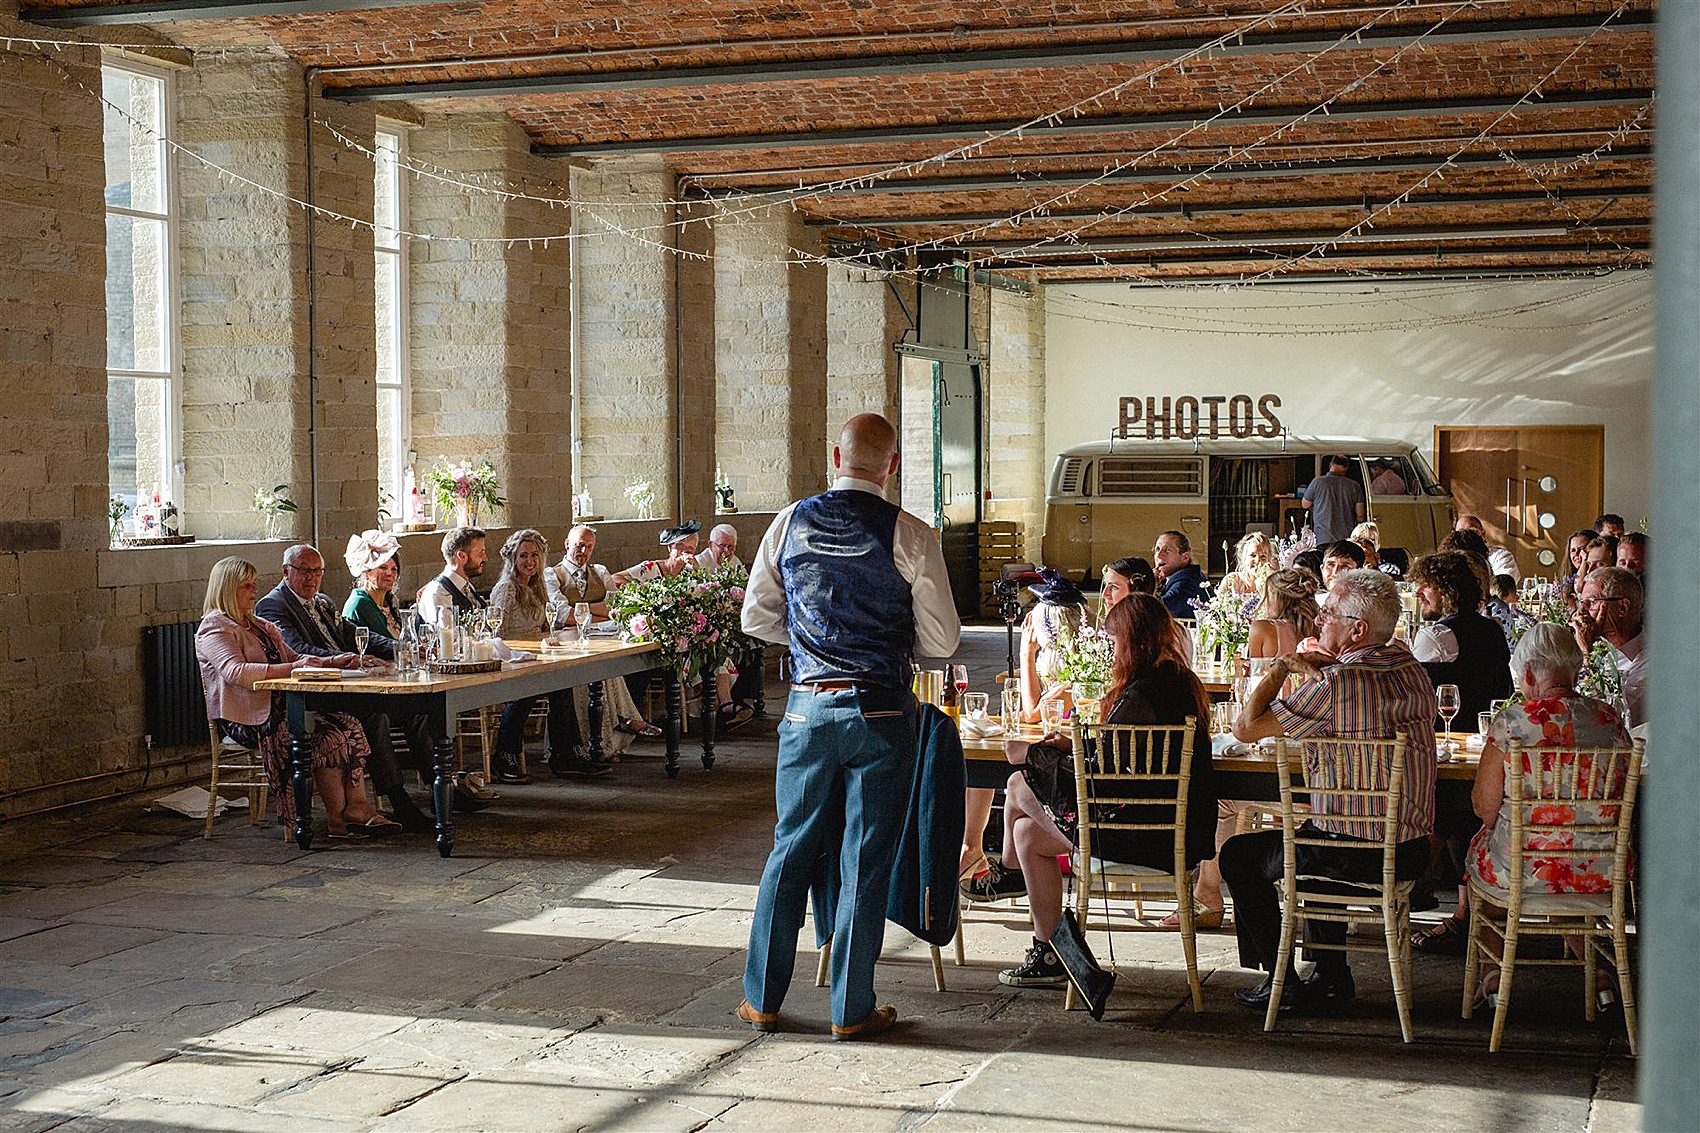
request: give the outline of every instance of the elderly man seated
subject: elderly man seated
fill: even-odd
[[[326,567],[320,551],[308,544],[297,544],[285,551],[282,581],[255,605],[255,613],[276,625],[286,644],[299,655],[323,658],[328,663],[346,668],[356,662],[353,625],[343,619],[330,599],[321,592]],[[415,834],[434,830],[434,825],[419,809],[404,789],[400,761],[391,738],[391,717],[380,709],[351,713],[359,721],[370,749],[367,768],[375,789],[388,798],[400,826]],[[416,768],[430,767],[430,731],[421,718],[404,721],[408,728],[409,748]],[[368,651],[384,660],[393,657],[391,638],[373,635]]]
[[[579,524],[569,530],[563,560],[544,570],[544,579],[548,598],[570,606],[587,603],[592,619],[606,619],[609,614],[607,598],[614,585],[614,575],[603,565],[592,562],[597,540],[597,532],[590,525]],[[636,705],[629,680],[621,682],[605,682],[606,708],[603,720],[603,750],[607,759],[616,762],[636,736],[655,738],[661,736],[661,730],[644,719]],[[581,735],[589,733],[588,688],[581,686],[573,691]],[[569,612],[565,619],[567,624],[574,624],[575,615]],[[648,673],[640,675],[645,684],[648,679]]]
[[[729,565],[742,569],[746,566],[736,553],[739,540],[738,531],[730,524],[722,523],[715,526],[709,533],[708,546],[696,555],[698,567],[709,571],[719,566]]]
[[[1336,576],[1319,607],[1317,622],[1320,653],[1280,656],[1270,664],[1235,719],[1234,735],[1245,743],[1274,737],[1376,739],[1405,735],[1408,739],[1395,868],[1397,880],[1414,880],[1426,867],[1434,815],[1436,693],[1425,671],[1403,646],[1390,642],[1401,610],[1397,584],[1377,571],[1350,570]],[[1225,842],[1219,856],[1222,877],[1233,893],[1241,965],[1272,973],[1260,987],[1235,992],[1236,1001],[1259,1012],[1267,1009],[1277,963],[1289,966],[1281,1010],[1352,998],[1356,991],[1344,952],[1320,949],[1314,974],[1302,983],[1291,970],[1292,957],[1278,955],[1282,916],[1275,884],[1283,877],[1282,834],[1276,830],[1239,835]],[[1300,873],[1362,883],[1380,881],[1380,867],[1366,854],[1300,846]],[[1362,842],[1374,834],[1369,827],[1346,816],[1318,813],[1302,827],[1306,834],[1342,843]],[[1308,921],[1306,938],[1322,944],[1345,942],[1344,924]],[[1306,748],[1306,781],[1328,778],[1315,762],[1318,753]],[[1290,696],[1279,696],[1289,675],[1304,681]]]
[[[1631,571],[1616,567],[1602,567],[1592,571],[1586,576],[1572,624],[1578,645],[1586,656],[1600,639],[1609,643],[1621,678],[1621,690],[1628,711],[1630,728],[1646,722],[1645,693],[1647,652],[1644,628],[1644,591],[1640,579]]]

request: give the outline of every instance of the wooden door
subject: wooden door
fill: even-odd
[[[1507,427],[1436,426],[1435,431],[1436,474],[1453,496],[1459,514],[1474,514],[1482,520],[1490,543],[1513,550],[1522,573],[1549,576],[1563,573],[1568,533],[1591,525],[1603,506],[1604,426],[1598,425]]]

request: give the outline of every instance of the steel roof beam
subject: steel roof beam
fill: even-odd
[[[1173,37],[1136,43],[914,52],[846,58],[806,59],[776,58],[747,63],[633,69],[324,87],[324,96],[345,101],[394,101],[444,97],[521,96],[871,78],[978,71],[1161,62],[1215,45],[1219,37]],[[1449,23],[1438,30],[1383,27],[1364,29],[1350,40],[1351,49],[1387,49],[1421,43],[1430,48],[1546,38],[1571,38],[1591,34],[1603,26],[1600,15],[1594,13],[1532,19]],[[1339,35],[1304,30],[1249,34],[1211,49],[1211,55],[1233,57],[1320,51],[1341,46]],[[1603,23],[1607,31],[1651,32],[1653,12],[1636,10]],[[509,66],[571,61],[571,56],[558,53],[502,57],[498,62]],[[396,64],[397,72],[456,65],[456,60]],[[337,68],[325,68],[321,74],[334,75]],[[483,59],[480,64],[497,65],[497,60]]]
[[[725,135],[532,145],[532,153],[546,157],[608,157],[632,155],[900,143],[949,139],[966,139],[1023,128],[1024,138],[1041,139],[1139,131],[1184,131],[1207,125],[1272,125],[1288,122],[1314,107],[1298,107],[1222,116],[1201,111],[1196,114],[1126,115],[1062,121],[1031,126],[1020,120],[955,123],[933,123],[840,130],[741,135]],[[1406,101],[1334,108],[1316,122],[1378,120],[1393,118],[1505,112],[1507,98],[1467,98]],[[1578,92],[1547,97],[1526,107],[1528,111],[1642,106],[1652,98],[1651,90]]]

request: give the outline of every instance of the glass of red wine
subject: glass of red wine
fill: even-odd
[[[948,679],[956,691],[955,703],[960,706],[969,686],[968,670],[966,664],[950,664],[948,668]]]

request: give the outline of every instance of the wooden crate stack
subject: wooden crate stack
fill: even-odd
[[[1025,561],[1023,528],[1021,524],[1013,521],[983,522],[978,525],[978,553],[980,588],[980,610],[983,617],[998,618],[997,601],[993,591],[993,584],[1002,578],[1002,567],[1008,563]]]

